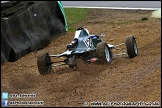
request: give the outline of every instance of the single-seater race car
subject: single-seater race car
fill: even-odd
[[[37,60],[37,64],[39,72],[42,75],[47,74],[51,72],[52,67],[65,65],[69,65],[70,69],[71,68],[77,67],[77,60],[80,59],[84,61],[84,62],[93,63],[105,63],[110,64],[114,55],[123,55],[127,54],[129,58],[133,58],[133,57],[137,56],[138,52],[136,41],[134,36],[127,36],[124,43],[123,43],[116,45],[109,44],[102,40],[102,37],[106,35],[103,33],[102,32],[100,36],[94,35],[90,35],[89,31],[86,28],[80,27],[76,30],[74,38],[66,47],[66,51],[60,54],[51,55],[47,52],[42,52],[38,53]],[[65,57],[65,59],[61,61],[51,61],[51,57],[55,57],[57,58],[61,57]],[[121,53],[115,54],[112,51],[112,49],[115,49],[121,51]],[[121,49],[117,47],[122,45],[126,45],[126,46],[124,51]],[[64,63],[61,63],[62,62]]]

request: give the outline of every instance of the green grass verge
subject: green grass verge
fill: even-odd
[[[83,20],[84,20],[84,19],[88,13],[89,13],[90,9],[84,8],[64,8],[65,13],[68,26],[69,31],[68,29],[69,32],[74,32],[76,29],[74,25],[75,25],[79,22]]]

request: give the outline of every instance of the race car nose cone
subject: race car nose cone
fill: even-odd
[[[97,58],[91,58],[90,60],[91,62],[95,62],[99,59]]]

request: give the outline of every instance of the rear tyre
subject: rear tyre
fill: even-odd
[[[96,55],[98,59],[98,62],[101,63],[109,63],[110,64],[112,60],[112,55],[111,51],[106,42],[101,42],[97,44],[96,51]]]
[[[128,53],[129,58],[133,58],[133,57],[137,56],[138,52],[136,41],[134,37],[135,36],[128,36],[126,39],[125,43],[126,42],[127,55]]]
[[[51,60],[49,54],[46,52],[40,52],[42,53],[38,53],[37,59],[37,63],[38,69],[40,74],[43,75],[50,73],[51,69]]]

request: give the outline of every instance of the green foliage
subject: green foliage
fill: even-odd
[[[131,24],[135,21],[131,19],[130,20],[125,23],[127,24]]]
[[[84,20],[84,19],[88,13],[90,9],[84,8],[64,8],[67,22],[69,30],[69,31],[73,31],[72,32],[76,30],[75,26],[73,25],[75,25],[79,22],[83,20]]]
[[[141,18],[142,22],[144,20],[148,20],[148,18],[146,17]]]

